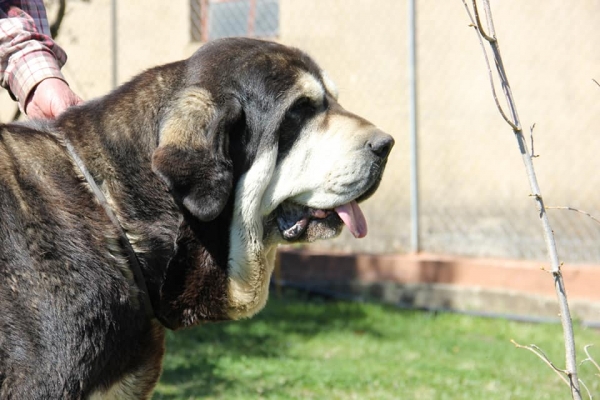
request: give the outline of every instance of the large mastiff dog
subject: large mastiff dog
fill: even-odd
[[[344,225],[357,237],[366,235],[366,223],[358,203],[371,195],[378,185],[394,139],[338,104],[335,86],[305,53],[275,43],[239,38],[215,41],[204,46],[189,59],[148,70],[106,96],[71,109],[54,122],[36,122],[0,125],[0,399],[147,399],[159,377],[164,349],[164,328],[177,329],[208,321],[248,318],[260,310],[266,301],[278,243],[307,242],[337,236]]]

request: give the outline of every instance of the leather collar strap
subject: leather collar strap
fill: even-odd
[[[149,294],[141,268],[138,258],[121,225],[113,211],[110,207],[102,191],[100,190],[95,181],[76,152],[69,140],[63,134],[60,139],[63,141],[71,157],[81,172],[102,207],[104,208],[105,212],[115,227],[127,252],[130,263],[130,268],[134,276],[135,281],[142,297],[143,305],[147,316],[154,318],[154,312],[149,298]]]

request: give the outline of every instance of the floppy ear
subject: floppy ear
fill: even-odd
[[[223,106],[214,106],[209,93],[201,88],[192,88],[186,90],[174,103],[173,107],[167,112],[160,131],[159,145],[152,155],[152,169],[168,186],[177,203],[201,221],[208,221],[216,218],[224,208],[232,191],[233,181],[233,165],[228,153],[229,132],[241,116],[241,106],[237,100],[231,99]]]

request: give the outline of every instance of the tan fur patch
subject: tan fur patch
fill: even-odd
[[[230,318],[237,319],[250,317],[264,307],[268,294],[268,284],[274,264],[274,256],[267,254],[272,248],[265,248],[263,241],[263,216],[260,211],[260,201],[271,178],[276,159],[276,152],[274,148],[273,151],[262,155],[240,181],[236,194],[236,210],[234,214],[230,236],[229,275],[229,295],[228,314]]]
[[[246,267],[248,271],[242,271],[238,270],[231,274],[229,281],[229,296],[230,300],[228,316],[233,319],[249,318],[261,310],[265,306],[268,299],[270,278],[273,271],[276,252],[276,246],[271,246],[263,252],[264,256],[262,257],[257,256],[255,260],[251,260]]]
[[[303,71],[301,74],[299,74],[296,86],[299,95],[307,97],[315,102],[320,103],[324,97],[325,91],[321,83],[312,74]]]
[[[160,144],[165,145],[170,144],[179,147],[189,147],[196,148],[203,147],[206,136],[200,134],[199,130],[204,130],[213,118],[215,111],[215,105],[210,94],[207,90],[196,87],[192,87],[184,90],[173,103],[171,109],[167,111],[164,124],[161,128],[160,139]]]
[[[325,85],[326,90],[337,100],[339,96],[339,92],[337,86],[325,71],[321,71],[322,78]]]
[[[274,266],[276,246],[263,243],[263,219],[265,215],[272,211],[272,207],[277,206],[272,202],[273,190],[273,179],[280,178],[294,186],[294,180],[287,180],[280,176],[274,176],[276,154],[263,154],[241,180],[236,195],[236,208],[230,238],[229,306],[228,314],[231,319],[247,318],[253,315],[263,308],[268,298],[268,286]],[[301,97],[306,97],[317,104],[324,101],[326,90],[321,82],[313,75],[305,71],[300,71],[296,83],[284,101],[290,103]],[[335,85],[330,81],[328,90],[335,91]],[[296,174],[304,169],[297,165]],[[319,127],[315,125],[312,130],[316,131]]]

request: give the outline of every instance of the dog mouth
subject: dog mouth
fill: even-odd
[[[355,197],[348,197],[344,200],[340,201],[341,205],[333,204],[331,208],[313,208],[289,198],[281,203],[271,215],[271,224],[276,225],[283,240],[289,243],[300,242],[312,242],[316,240],[334,238],[340,234],[345,225],[355,238],[364,238],[367,234],[367,224],[366,219],[359,205],[363,201],[371,197],[379,187],[385,162],[374,166],[368,179],[361,185],[356,185],[354,193],[363,193]]]
[[[367,225],[365,217],[356,200],[352,201],[330,209],[317,209],[301,205],[287,199],[277,208],[276,219],[279,230],[284,240],[291,242],[296,241],[313,241],[317,239],[325,239],[337,236],[345,225],[356,238],[362,238],[366,236],[367,232]]]

